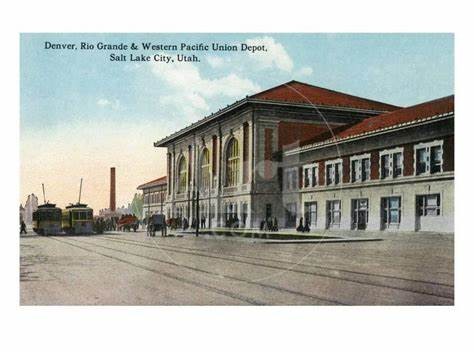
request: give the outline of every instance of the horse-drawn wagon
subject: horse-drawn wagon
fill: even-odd
[[[153,214],[153,215],[149,217],[148,222],[147,234],[150,236],[155,236],[157,231],[161,231],[161,236],[166,236],[167,234],[167,230],[166,219],[164,214]]]

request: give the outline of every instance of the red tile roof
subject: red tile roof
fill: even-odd
[[[392,112],[379,115],[367,118],[349,127],[345,126],[332,129],[332,132],[325,132],[312,138],[304,143],[298,148],[288,150],[287,153],[293,154],[301,150],[305,150],[339,142],[348,139],[360,137],[380,131],[394,129],[402,126],[436,118],[454,113],[454,95],[426,102]]]
[[[454,95],[419,104],[392,112],[383,114],[365,119],[358,123],[344,130],[338,134],[336,134],[336,139],[342,139],[359,135],[379,130],[384,129],[422,119],[430,118],[435,116],[454,112]]]
[[[146,188],[156,187],[157,186],[166,185],[167,183],[167,176],[164,176],[157,179],[144,183],[137,187],[138,190],[142,190]]]
[[[327,89],[292,80],[289,82],[264,91],[249,97],[255,99],[274,101],[279,101],[295,103],[311,103],[316,105],[354,108],[379,111],[393,111],[401,108],[400,107],[376,101],[355,96]]]
[[[374,114],[393,111],[402,108],[397,106],[359,97],[311,85],[293,80],[239,100],[228,106],[210,115],[159,140],[153,143],[155,147],[164,147],[169,143],[182,136],[214,120],[224,114],[228,113],[249,103],[265,101],[278,103],[279,102],[290,104],[312,104],[317,106],[338,107],[349,109],[355,109],[376,111]]]

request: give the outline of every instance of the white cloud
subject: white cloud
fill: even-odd
[[[309,76],[313,74],[313,70],[312,68],[308,66],[304,66],[295,72],[295,75],[298,76]]]
[[[182,98],[189,102],[192,107],[203,110],[208,110],[209,108],[205,99],[201,96],[195,93],[188,93],[181,96],[171,95],[160,96],[159,100],[160,104],[167,105],[174,105],[178,106],[182,104]]]
[[[97,101],[97,105],[104,107],[110,105],[110,101],[106,99],[102,98]]]
[[[261,36],[247,39],[245,43],[251,46],[265,46],[266,51],[245,54],[241,53],[220,56],[216,55],[209,55],[204,58],[211,68],[216,69],[215,73],[224,73],[220,76],[212,78],[204,76],[198,64],[187,62],[153,62],[149,64],[153,74],[166,85],[167,94],[159,98],[159,105],[172,107],[168,115],[183,118],[189,122],[193,122],[209,112],[212,100],[218,98],[223,98],[230,103],[245,96],[255,93],[261,90],[260,86],[251,80],[244,77],[249,70],[273,69],[295,77],[306,77],[312,75],[313,69],[309,66],[304,66],[296,69],[292,59],[283,45],[270,36]]]
[[[225,63],[225,61],[223,57],[214,56],[210,55],[212,56],[207,56],[206,59],[209,65],[213,68],[218,68],[222,67]]]
[[[101,107],[110,107],[114,109],[117,109],[121,107],[120,102],[118,99],[109,100],[105,98],[99,98],[101,99],[97,100],[97,105]]]
[[[246,40],[245,43],[252,46],[265,46],[266,51],[261,51],[247,54],[257,63],[260,69],[265,69],[275,67],[283,71],[290,72],[293,70],[294,65],[292,60],[285,48],[281,43],[276,42],[274,38],[267,36],[262,37],[258,37]]]
[[[187,116],[185,118],[190,121],[196,119],[209,109],[208,99],[212,99],[218,97],[230,98],[232,100],[257,92],[262,89],[250,80],[239,76],[233,73],[217,78],[213,79],[203,77],[197,66],[192,63],[179,62],[169,63],[153,62],[151,65],[152,71],[155,76],[165,82],[170,89],[170,94],[160,98],[160,104],[165,105],[170,105],[178,109]]]

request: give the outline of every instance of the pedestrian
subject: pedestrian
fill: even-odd
[[[310,232],[310,226],[309,221],[306,217],[305,222],[305,223],[304,227],[303,232]]]
[[[296,232],[303,232],[304,229],[303,224],[303,218],[301,217],[299,221],[299,224],[296,230],[298,231]]]
[[[26,225],[24,221],[22,219],[20,226],[21,226],[20,233],[21,234],[27,234]]]

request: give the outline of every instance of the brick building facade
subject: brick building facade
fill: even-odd
[[[454,223],[454,96],[404,108],[350,95],[294,81],[287,83],[243,99],[155,143],[156,147],[166,148],[168,164],[166,202],[166,215],[172,217],[187,217],[190,221],[196,217],[199,204],[199,219],[205,218],[207,227],[235,227],[258,228],[262,220],[272,217],[277,217],[280,228],[295,228],[301,218],[309,223],[312,230],[387,230],[452,232]]]

